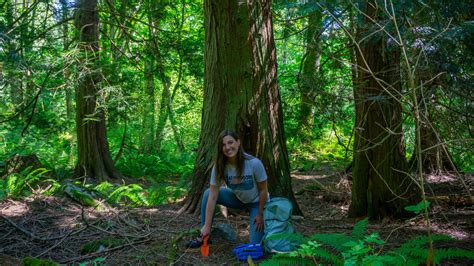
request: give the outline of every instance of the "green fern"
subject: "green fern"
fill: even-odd
[[[110,183],[105,181],[106,182],[102,182],[94,187],[92,189],[99,194],[101,195],[99,196],[106,198],[115,190],[115,186],[114,185]]]
[[[44,168],[39,168],[34,170],[30,172],[31,167],[28,167],[20,173],[16,173],[9,175],[6,179],[6,195],[12,197],[17,197],[25,194],[29,192],[28,188],[32,186],[33,184],[41,179],[45,173],[50,171]]]
[[[323,246],[316,241],[308,241],[300,246],[298,250],[291,252],[303,257],[304,258],[319,258],[324,260],[324,261],[332,263],[337,265],[341,265],[343,264],[343,260],[339,257],[330,252],[322,247]]]
[[[350,236],[338,233],[326,234],[316,234],[302,239],[300,247],[295,251],[283,254],[278,254],[267,260],[261,265],[293,265],[323,263],[323,264],[340,265],[418,265],[425,262],[428,256],[428,246],[429,238],[426,236],[422,236],[411,239],[401,245],[399,248],[380,253],[380,245],[384,245],[384,241],[380,239],[378,233],[366,234],[367,218],[356,224]],[[440,263],[445,259],[462,258],[474,259],[474,252],[466,250],[454,248],[447,249],[436,249],[434,253],[434,263]],[[454,239],[446,235],[435,234],[431,236],[433,241],[454,241]]]
[[[348,248],[343,245],[348,242],[355,240],[351,237],[343,234],[333,233],[335,234],[315,234],[310,237],[311,240],[316,240],[322,242],[322,243],[331,247],[335,249],[340,252],[342,252],[348,249]]]
[[[446,249],[436,249],[434,253],[435,259],[435,263],[439,263],[444,260],[446,259],[461,258],[468,258],[472,260],[474,260],[474,252],[472,251],[465,250],[456,248],[450,248]]]
[[[145,195],[144,194],[145,190],[140,186],[136,184],[129,184],[131,185],[122,186],[114,190],[110,195],[107,200],[110,202],[115,203],[120,203],[123,199],[124,198],[128,198],[134,205],[138,206],[143,205],[147,206],[148,205],[148,201]]]
[[[428,254],[428,246],[429,238],[426,236],[420,236],[407,241],[394,251],[394,253],[399,254],[407,259],[407,261],[415,261],[419,263],[427,260]],[[465,258],[474,259],[474,252],[466,250],[454,248],[449,248],[447,249],[435,249],[434,253],[434,257],[435,263],[439,263],[445,259],[460,258]],[[447,235],[436,234],[432,235],[432,242],[441,241],[454,241],[454,239]]]
[[[362,238],[363,236],[366,232],[367,228],[366,229],[368,222],[368,218],[365,218],[365,219],[358,221],[355,225],[352,231],[352,237],[357,240]]]
[[[265,260],[258,264],[261,266],[272,266],[277,265],[281,266],[288,265],[299,265],[303,266],[308,265],[315,265],[314,261],[313,261],[308,258],[297,257],[281,256],[280,254],[276,254],[278,255],[274,255],[272,258]]]

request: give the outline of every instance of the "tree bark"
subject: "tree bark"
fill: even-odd
[[[317,92],[317,87],[320,86],[320,78],[319,80],[321,55],[320,46],[320,33],[322,26],[322,12],[318,9],[308,16],[308,26],[306,36],[306,55],[303,62],[303,68],[300,83],[300,90],[301,100],[300,104],[299,125],[302,141],[306,142],[310,142],[311,132],[313,128],[313,103]]]
[[[355,92],[356,122],[354,146],[352,200],[348,214],[353,217],[367,216],[379,219],[388,216],[403,216],[407,214],[402,207],[415,201],[418,197],[415,192],[413,182],[407,174],[408,169],[403,144],[401,104],[397,99],[401,92],[400,73],[400,50],[398,46],[387,44],[391,43],[387,36],[374,36],[364,39],[369,32],[359,26],[357,36],[361,51],[357,51],[357,62],[359,69]],[[366,14],[374,20],[380,19],[380,14],[374,3],[366,3]],[[370,20],[365,18],[366,25],[370,25]]]
[[[73,113],[72,100],[73,94],[71,89],[70,86],[65,86],[64,88],[66,104],[66,115],[68,119],[72,119],[73,117]],[[65,52],[69,49],[68,40],[68,34],[69,30],[68,23],[63,23],[62,27],[62,31],[63,51],[66,51]],[[67,0],[60,0],[61,10],[61,18],[64,22],[68,17],[69,13],[69,8],[67,2]],[[69,72],[67,67],[66,66],[63,70],[63,76],[64,82],[68,83],[69,76]]]
[[[145,94],[147,100],[144,104],[142,127],[142,131],[140,149],[143,153],[149,154],[153,151],[155,140],[154,136],[155,132],[155,76],[154,74],[155,70],[154,43],[154,38],[156,38],[155,24],[151,6],[153,5],[149,0],[149,9],[147,13],[148,19],[148,40],[145,47],[146,51],[144,61]]]
[[[97,99],[101,77],[98,66],[99,60],[99,20],[97,6],[97,0],[78,0],[75,18],[75,25],[77,30],[79,46],[81,54],[79,67],[81,75],[78,81],[78,85],[76,89],[76,124],[78,152],[78,160],[75,168],[74,177],[89,177],[104,180],[110,178],[118,178],[122,176],[115,168],[110,155],[108,143],[106,136],[106,129],[104,112],[98,105]]]
[[[183,209],[192,212],[196,210],[203,191],[208,181],[213,159],[216,152],[218,134],[225,128],[234,129],[240,136],[244,149],[262,160],[268,176],[269,191],[272,196],[284,196],[293,201],[295,213],[302,214],[292,192],[288,157],[283,126],[283,118],[277,80],[277,71],[275,47],[273,35],[271,11],[271,1],[228,1],[206,0],[204,4],[205,12],[205,61],[204,98],[202,116],[202,127],[191,189]]]

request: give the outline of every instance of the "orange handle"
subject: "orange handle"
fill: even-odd
[[[203,245],[201,247],[201,255],[204,257],[208,257],[209,255],[209,251],[208,240],[209,236],[205,236],[203,240]]]

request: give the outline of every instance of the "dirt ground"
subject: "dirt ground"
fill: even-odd
[[[163,205],[153,208],[110,208],[103,210],[83,207],[70,199],[36,195],[20,200],[7,200],[0,203],[0,265],[19,265],[20,259],[28,256],[53,260],[58,263],[71,265],[102,260],[101,264],[111,265],[216,264],[240,264],[233,255],[231,250],[239,243],[232,243],[217,237],[210,246],[210,257],[202,258],[198,249],[186,249],[184,245],[189,236],[191,230],[199,227],[199,216],[179,212],[180,207],[179,203]],[[305,217],[295,217],[294,222],[297,231],[305,235],[316,233],[350,233],[355,221],[347,218],[350,196],[350,184],[346,178],[330,170],[301,173],[292,173],[294,190],[300,207]],[[449,234],[457,240],[436,247],[455,246],[474,251],[473,227],[474,207],[468,196],[473,194],[474,188],[473,176],[433,175],[427,177],[428,182],[427,189],[434,200],[430,208],[432,227],[435,233]],[[406,220],[397,220],[371,221],[368,226],[368,232],[378,232],[387,243],[385,250],[399,245],[406,240],[426,232],[426,226],[421,216]],[[223,222],[228,223],[237,231],[240,243],[248,242],[248,216],[244,213],[231,213],[227,218],[216,216],[215,223]],[[86,243],[101,239],[114,239],[96,246],[85,252],[83,247]],[[453,260],[442,264],[449,265],[474,264],[474,261],[462,260]]]

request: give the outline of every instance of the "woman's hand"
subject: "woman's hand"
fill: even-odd
[[[263,231],[264,227],[264,224],[263,215],[261,214],[257,214],[256,218],[255,216],[254,222],[256,227],[256,231],[261,232],[259,231]]]
[[[204,237],[210,235],[211,228],[209,227],[211,226],[204,225],[201,229],[201,236]]]

